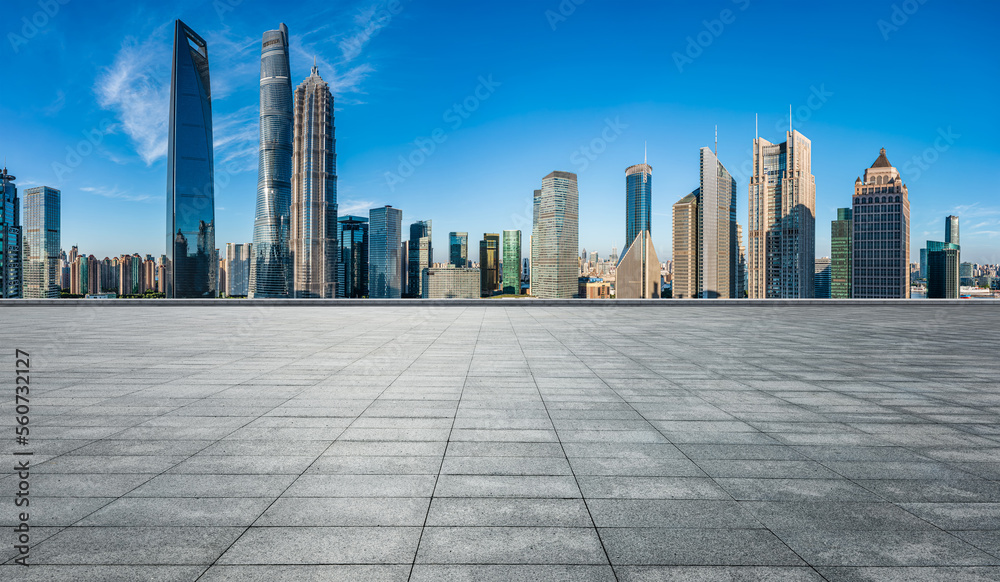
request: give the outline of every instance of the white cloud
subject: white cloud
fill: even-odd
[[[106,187],[80,187],[81,191],[111,199],[116,199],[134,202],[148,202],[158,200],[164,198],[161,196],[154,196],[146,194],[136,195],[128,193],[116,186],[110,188]]]
[[[345,216],[350,214],[357,215],[367,216],[370,209],[378,206],[375,202],[367,200],[344,200],[338,204],[338,216]]]
[[[229,114],[215,115],[213,121],[213,139],[215,170],[217,176],[222,172],[238,172],[256,170],[258,161],[257,157],[259,142],[259,123],[258,108],[254,106],[247,106]]]

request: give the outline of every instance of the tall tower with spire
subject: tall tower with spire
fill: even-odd
[[[294,136],[292,163],[290,252],[293,271],[292,294],[298,298],[334,298],[335,294],[338,249],[337,232],[338,217],[334,114],[334,100],[328,85],[320,76],[314,60],[310,76],[297,87],[294,94]]]

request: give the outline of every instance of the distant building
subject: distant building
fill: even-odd
[[[414,222],[410,227],[410,233],[408,251],[408,296],[414,298],[422,298],[422,279],[421,274],[424,269],[430,268],[433,263],[432,232],[432,220]]]
[[[26,189],[24,197],[23,253],[23,297],[28,298],[59,298],[61,269],[59,256],[60,250],[60,212],[61,192],[56,189],[43,186]]]
[[[645,299],[658,298],[660,294],[660,264],[656,255],[649,232],[643,230],[632,241],[618,265],[616,275],[616,299]]]
[[[496,233],[484,233],[484,237],[480,244],[480,276],[481,280],[480,291],[482,297],[488,297],[494,295],[500,288],[502,284],[502,273],[500,272],[501,248],[500,235]]]
[[[959,280],[961,286],[975,286],[975,281],[973,275],[973,263],[963,262],[959,266]]]
[[[449,232],[450,263],[456,267],[463,268],[468,266],[468,232]]]
[[[837,220],[831,222],[831,245],[830,294],[831,298],[840,299],[852,298],[853,241],[854,235],[852,213],[852,208],[838,208],[837,213]]]
[[[644,160],[644,163],[631,166],[626,169],[626,232],[624,249],[628,249],[632,242],[642,232],[651,232],[652,169]]]
[[[946,216],[945,227],[945,242],[960,245],[959,226],[959,217],[952,215]]]
[[[815,298],[831,298],[831,266],[832,262],[830,257],[824,257],[815,259],[814,267],[815,279]]]
[[[742,227],[738,222],[736,225],[736,235],[738,247],[737,272],[737,281],[735,298],[747,298],[747,267],[746,248],[743,242],[742,231]]]
[[[521,287],[520,269],[521,265],[521,230],[503,230],[503,258],[502,267],[503,271],[502,280],[503,294],[508,295],[519,295]]]
[[[811,141],[798,132],[790,129],[786,134],[786,142],[773,144],[760,137],[755,138],[753,148],[753,173],[749,187],[748,266],[748,297],[753,298],[814,298],[815,222],[815,179],[811,172]]]
[[[535,296],[536,278],[536,272],[538,244],[536,237],[538,233],[536,232],[539,221],[539,213],[541,198],[541,190],[533,190],[532,207],[533,214],[532,223],[532,232],[529,238],[529,292]]]
[[[945,248],[932,250],[928,246],[928,271],[927,298],[942,298],[951,299],[959,297],[959,250],[955,248]],[[943,243],[949,245],[954,243]]]
[[[228,297],[244,297],[249,295],[250,287],[250,273],[252,262],[258,256],[253,249],[252,243],[227,243],[225,263],[226,281],[225,292]]]
[[[337,176],[334,116],[334,99],[327,83],[323,81],[314,65],[308,78],[297,87],[294,93],[295,127],[293,145],[289,248],[292,266],[293,296],[297,298],[332,298],[336,296],[336,267],[339,250],[337,238]]]
[[[407,263],[400,258],[401,245],[402,211],[390,206],[371,209],[369,215],[369,295],[373,298],[401,298],[400,280],[402,267]]]
[[[429,299],[470,298],[480,298],[480,274],[479,269],[471,268],[461,268],[450,265],[443,268],[433,268],[425,269],[422,273],[422,298]]]
[[[8,173],[5,167],[0,175],[0,298],[21,298],[23,294],[22,286],[23,282],[22,267],[23,263],[22,244],[22,229],[20,221],[20,204],[14,182],[16,178]]]
[[[216,296],[216,262],[214,258],[215,242],[213,134],[208,52],[205,41],[181,21],[176,19],[175,26],[169,106],[167,166],[167,274],[166,297],[171,298],[208,298]]]
[[[538,204],[538,217],[533,226],[533,245],[538,245],[533,251],[537,257],[532,266],[532,294],[541,298],[572,298],[578,294],[579,264],[577,257],[579,246],[579,198],[577,174],[555,170],[544,178]]]
[[[337,236],[340,246],[340,255],[337,267],[337,296],[343,298],[358,298],[369,297],[369,218],[348,215],[338,218],[338,231]]]
[[[698,295],[698,194],[697,190],[682,198],[673,205],[673,259],[672,298],[692,298]]]
[[[578,278],[578,297],[586,299],[610,299],[611,283],[601,278],[583,276]]]
[[[908,266],[909,260],[909,213],[908,190],[897,171],[886,158],[884,147],[873,165],[865,171],[864,180],[860,177],[856,180],[852,211],[853,227],[853,245],[852,298],[910,298],[910,291]]]

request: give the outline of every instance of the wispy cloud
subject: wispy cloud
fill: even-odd
[[[369,210],[377,206],[374,201],[366,200],[344,200],[338,204],[338,215],[343,216],[351,214],[358,215],[367,215]]]
[[[385,3],[381,2],[366,7],[359,10],[354,19],[357,29],[351,34],[339,42],[339,47],[342,53],[343,62],[347,63],[360,56],[364,48],[379,31],[387,26],[392,21],[392,15],[384,9]]]
[[[114,111],[117,115],[123,129],[135,145],[137,152],[146,164],[150,165],[167,154],[167,130],[169,110],[170,45],[168,24],[163,24],[142,41],[132,37],[126,37],[113,63],[98,76],[95,89],[100,107]]]
[[[246,106],[230,114],[218,115],[213,119],[213,144],[215,155],[216,174],[223,172],[239,172],[257,169],[257,157],[259,141],[258,110],[256,106]]]
[[[145,194],[137,195],[131,194],[121,189],[117,186],[111,187],[81,187],[80,190],[84,192],[112,199],[117,199],[132,202],[149,202],[161,199],[164,197]]]
[[[970,205],[957,205],[950,210],[950,213],[962,219],[966,219],[1000,215],[1000,206],[984,206],[978,202]]]
[[[64,91],[58,90],[55,98],[51,103],[44,107],[42,109],[43,114],[50,117],[56,114],[64,108],[66,103],[66,95]]]

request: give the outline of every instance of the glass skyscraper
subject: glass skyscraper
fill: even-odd
[[[24,198],[23,258],[23,296],[27,298],[59,298],[61,269],[59,254],[60,250],[60,208],[61,192],[56,189],[43,186],[26,189]]]
[[[555,170],[544,178],[538,204],[538,215],[533,227],[533,246],[537,243],[537,249],[532,249],[538,260],[532,267],[533,295],[542,298],[573,298],[579,291],[578,280],[579,263],[577,258],[579,249],[579,199],[577,174]]]
[[[15,184],[15,176],[8,174],[6,166],[0,174],[0,298],[22,298],[22,232],[20,222],[20,205]]]
[[[909,213],[908,190],[899,173],[886,158],[886,152],[883,148],[873,165],[865,170],[864,178],[858,177],[855,183],[852,212],[853,232],[853,258],[851,284],[853,298],[910,298],[909,265]]]
[[[178,19],[175,24],[169,111],[167,177],[167,235],[166,246],[168,259],[166,296],[181,298],[216,297],[215,265],[213,136],[208,54],[205,41]]]
[[[422,298],[422,279],[421,274],[423,270],[431,267],[433,263],[432,232],[432,220],[414,222],[410,227],[408,251],[408,271],[407,282],[408,288],[407,295],[412,298]]]
[[[328,84],[323,81],[314,65],[308,78],[297,87],[294,94],[295,128],[293,138],[291,226],[289,247],[293,268],[293,293],[295,298],[331,298],[335,296],[337,256],[339,252],[337,241],[337,179],[334,119],[334,100]]]
[[[651,231],[651,207],[652,169],[648,164],[644,163],[631,166],[626,169],[626,231],[625,244],[622,248],[627,250],[639,233],[643,231]]]
[[[262,39],[260,77],[260,139],[257,196],[249,279],[249,297],[288,297],[291,286],[292,267],[290,261],[289,242],[293,140],[293,102],[290,74],[287,27],[282,23],[278,29],[265,32]]]
[[[484,237],[480,242],[480,296],[489,297],[493,295],[502,287],[502,274],[500,270],[501,250],[501,242],[500,235],[495,233],[484,233]]]
[[[451,264],[459,268],[463,268],[468,266],[468,232],[451,232],[449,235],[450,259]]]
[[[503,294],[508,295],[519,295],[521,288],[521,280],[520,276],[521,268],[521,230],[503,230],[503,260],[502,265],[503,273],[502,280]]]
[[[837,213],[837,220],[833,221],[831,227],[831,255],[830,278],[830,297],[836,299],[844,299],[852,297],[853,232],[852,208],[838,208]]]
[[[959,226],[959,217],[952,215],[946,216],[945,231],[945,242],[960,245]]]
[[[249,276],[253,258],[252,243],[227,243],[225,265],[226,279],[225,292],[227,296],[234,297],[249,296]]]
[[[371,209],[369,215],[369,297],[374,298],[401,298],[401,269],[406,260],[401,260],[402,211],[390,206]]]
[[[337,236],[340,246],[340,253],[337,269],[337,297],[344,298],[359,298],[368,297],[369,249],[369,218],[348,215],[338,219],[338,227]]]

